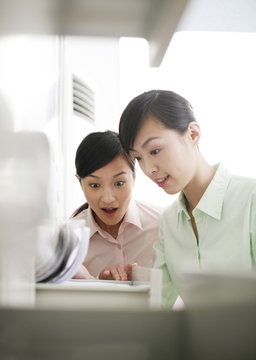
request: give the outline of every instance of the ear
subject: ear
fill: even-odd
[[[197,146],[199,142],[201,136],[201,132],[200,127],[197,122],[192,122],[190,123],[189,123],[187,131],[189,137],[193,144]]]

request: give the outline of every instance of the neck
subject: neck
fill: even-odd
[[[206,162],[204,158],[203,158],[200,153],[198,160],[197,168],[193,177],[186,187],[183,190],[184,193],[186,197],[187,203],[187,209],[189,213],[192,213],[192,210],[196,207],[211,181],[215,173],[215,169]]]
[[[104,228],[101,226],[103,229],[104,230],[108,233],[114,238],[116,239],[118,235],[120,224],[121,223],[114,225],[110,225],[104,224],[105,226]]]
[[[95,220],[98,225],[99,225],[101,229],[105,231],[113,237],[113,238],[117,238],[119,230],[119,229],[121,222],[120,222],[117,224],[113,225],[109,225],[105,223],[99,218],[97,216],[94,212],[92,212]]]

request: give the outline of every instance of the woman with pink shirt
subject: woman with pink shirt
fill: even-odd
[[[107,280],[131,280],[132,267],[136,264],[148,267],[152,267],[152,246],[157,241],[160,218],[162,212],[161,208],[154,208],[144,203],[132,199],[132,194],[135,178],[134,163],[121,147],[118,134],[112,131],[92,133],[85,137],[77,149],[75,162],[76,168],[76,176],[79,181],[87,202],[74,212],[73,217],[77,219],[84,219],[90,230],[90,241],[87,255],[80,269],[74,278],[97,278]]]

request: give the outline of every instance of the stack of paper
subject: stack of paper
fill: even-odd
[[[54,283],[58,284],[70,279],[74,276],[83,262],[87,253],[89,242],[89,236],[90,232],[88,227],[85,226],[85,222],[82,220],[70,220],[60,227],[60,228],[56,233],[56,235],[52,235],[47,238],[41,236],[39,240],[36,269],[36,282],[41,282]]]

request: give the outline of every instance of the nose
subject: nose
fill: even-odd
[[[151,178],[153,174],[157,172],[158,170],[158,168],[156,164],[151,160],[145,160],[144,158],[143,162],[139,162],[141,169],[144,173],[146,175]]]
[[[113,190],[110,188],[104,188],[102,194],[101,199],[104,204],[110,204],[115,201],[115,196]]]

